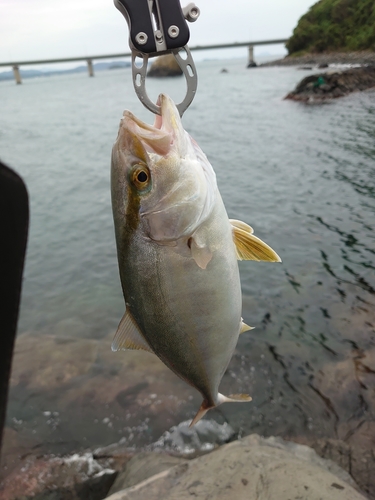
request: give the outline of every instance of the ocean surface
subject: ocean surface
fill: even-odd
[[[249,392],[253,397],[253,403],[224,405],[206,417],[230,424],[238,434],[260,433],[294,437],[332,437],[351,441],[375,422],[375,91],[356,93],[328,104],[307,106],[282,99],[308,73],[289,67],[246,69],[246,61],[237,60],[197,62],[199,85],[196,97],[182,121],[212,163],[229,216],[250,223],[257,235],[279,252],[283,264],[240,262],[244,321],[257,328],[243,335],[222,383],[222,393]],[[63,453],[119,441],[138,447],[157,440],[164,431],[193,416],[202,400],[195,390],[168,373],[148,354],[110,353],[111,338],[124,311],[114,239],[109,183],[111,149],[124,108],[151,123],[154,117],[138,102],[132,86],[130,69],[97,72],[93,79],[81,74],[28,79],[16,87],[13,81],[0,82],[0,158],[24,178],[30,195],[31,219],[16,354],[14,359],[5,438],[5,454],[21,447],[46,452]],[[181,101],[185,91],[184,79],[173,78],[147,81],[149,93],[153,100],[162,91]],[[159,372],[168,377],[168,395],[156,384]],[[120,367],[133,359],[130,369]]]

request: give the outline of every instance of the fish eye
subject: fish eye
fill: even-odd
[[[137,180],[141,183],[143,183],[147,181],[148,180],[148,176],[146,172],[142,171],[137,174]]]
[[[138,164],[133,167],[133,169],[131,173],[131,180],[134,186],[139,190],[143,190],[148,187],[149,187],[150,181],[150,172],[147,166],[142,164]]]

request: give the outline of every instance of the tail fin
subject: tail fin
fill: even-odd
[[[194,426],[207,412],[208,410],[216,407],[223,403],[232,402],[248,402],[252,400],[250,396],[246,394],[232,394],[227,397],[219,393],[218,392],[217,403],[218,404],[209,406],[206,400],[203,401],[201,406],[189,426],[190,427]]]

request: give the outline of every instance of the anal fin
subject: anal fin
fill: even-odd
[[[124,315],[120,322],[111,346],[112,351],[125,350],[144,350],[153,353],[153,351],[143,336],[136,322],[129,311],[127,309]]]
[[[241,318],[240,330],[240,334],[245,333],[243,332],[249,331],[255,328],[256,327],[252,327],[243,322],[243,319]]]

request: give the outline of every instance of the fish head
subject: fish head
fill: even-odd
[[[120,217],[128,227],[139,230],[147,237],[161,244],[167,244],[183,237],[189,237],[211,213],[217,189],[215,174],[206,157],[197,144],[184,129],[177,109],[172,99],[162,93],[157,100],[162,113],[156,116],[154,125],[149,125],[138,119],[130,111],[125,111],[120,124],[118,136],[112,150],[112,196],[115,218]]]

